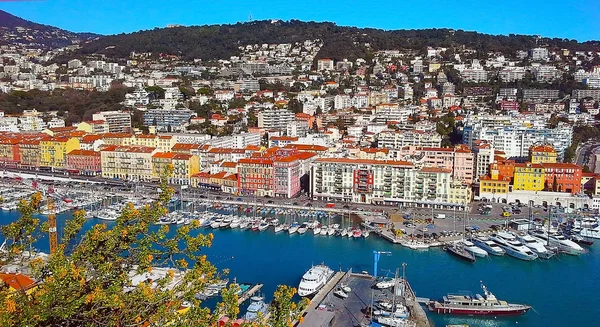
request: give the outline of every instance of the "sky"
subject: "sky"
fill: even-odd
[[[544,0],[505,0],[501,1],[473,0],[456,1],[436,0],[421,1],[409,0],[362,0],[322,0],[268,1],[196,0],[37,0],[0,0],[0,8],[14,15],[36,22],[55,26],[75,32],[92,32],[102,34],[119,34],[165,26],[169,24],[194,25],[233,23],[249,21],[250,15],[254,20],[271,19],[314,21],[330,21],[342,26],[352,26],[388,29],[451,28],[493,34],[522,34],[575,39],[581,41],[600,40],[600,0]]]

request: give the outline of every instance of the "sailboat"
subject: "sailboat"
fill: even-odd
[[[381,315],[377,317],[377,322],[389,326],[407,326],[407,321],[405,320],[409,318],[409,311],[404,305],[396,303],[396,294],[398,294],[398,290],[399,286],[398,283],[399,279],[398,274],[398,270],[397,268],[394,280],[394,288],[392,302],[392,311],[388,314],[385,312],[379,311]],[[402,279],[402,290],[400,294],[404,294],[405,281]]]

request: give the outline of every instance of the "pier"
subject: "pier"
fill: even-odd
[[[246,301],[262,288],[265,285],[261,284],[257,284],[253,286],[241,295],[238,299],[238,305],[239,305]]]
[[[308,307],[302,312],[303,322],[294,324],[295,326],[304,327],[336,327],[359,326],[368,326],[372,320],[370,308],[375,308],[379,300],[390,300],[394,297],[392,289],[378,289],[374,287],[376,280],[372,275],[353,273],[350,269],[347,273],[338,272],[315,296]],[[414,292],[407,281],[405,294],[396,298],[396,303],[404,303],[410,312],[410,317],[406,322],[406,327],[431,327],[425,312],[416,299]],[[334,291],[340,287],[342,282],[352,289],[347,298],[341,298],[335,295]]]

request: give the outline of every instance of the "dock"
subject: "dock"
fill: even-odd
[[[371,320],[369,307],[375,307],[380,300],[388,300],[392,298],[393,291],[389,289],[380,290],[374,287],[377,281],[374,276],[354,273],[351,270],[345,273],[339,272],[315,295],[310,304],[302,313],[303,319],[302,323],[297,322],[294,326],[303,327],[336,327],[359,326],[368,326]],[[397,303],[404,303],[410,311],[410,317],[407,321],[407,327],[427,327],[431,326],[423,309],[419,304],[411,287],[407,282],[405,296],[396,299]],[[352,289],[347,298],[341,298],[334,294],[342,282]]]
[[[265,285],[261,284],[257,284],[253,286],[241,295],[238,299],[238,305],[239,305],[246,301],[262,288]]]

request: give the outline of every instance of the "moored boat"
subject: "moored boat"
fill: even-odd
[[[451,244],[453,245],[448,245],[443,248],[445,251],[461,259],[471,262],[475,262],[475,256],[466,250],[462,245],[456,244]]]
[[[528,261],[534,260],[538,258],[537,254],[536,254],[527,247],[517,240],[515,234],[508,232],[497,232],[499,233],[492,234],[490,238],[495,242],[509,255],[515,258],[523,260]]]
[[[505,251],[495,242],[489,238],[487,237],[475,237],[471,239],[471,240],[474,244],[486,251],[488,254],[497,256],[501,256],[505,254]]]
[[[486,251],[476,246],[475,244],[470,241],[466,240],[463,240],[460,242],[464,249],[465,250],[473,255],[473,256],[478,257],[485,257],[489,254]]]
[[[528,305],[507,303],[506,301],[498,300],[483,284],[481,285],[484,295],[476,294],[475,296],[450,294],[445,296],[439,301],[431,301],[426,305],[430,311],[440,314],[469,315],[477,316],[484,315],[498,316],[503,315],[519,315],[525,313],[532,308]]]
[[[329,280],[333,275],[334,271],[325,265],[321,264],[312,267],[303,275],[298,288],[298,295],[302,297],[309,296],[314,294],[320,290]]]

